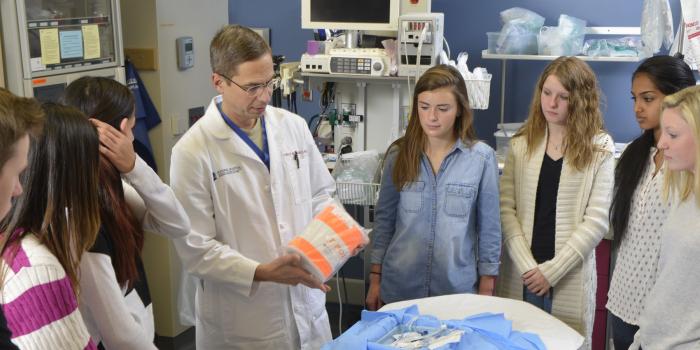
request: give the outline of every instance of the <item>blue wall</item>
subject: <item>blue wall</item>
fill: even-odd
[[[587,20],[589,26],[639,26],[642,0],[592,0],[575,2],[563,0],[512,0],[490,1],[462,0],[432,0],[432,11],[445,13],[445,32],[454,58],[458,52],[466,51],[470,54],[469,67],[484,66],[492,73],[490,108],[484,111],[477,111],[475,117],[478,136],[493,145],[493,133],[499,118],[501,65],[499,60],[481,60],[481,50],[487,46],[486,33],[500,30],[500,11],[517,6],[533,10],[546,18],[545,25],[556,26],[559,14],[563,13]],[[271,42],[274,53],[286,55],[288,61],[298,61],[305,48],[306,40],[312,39],[312,31],[300,29],[300,1],[258,0],[229,0],[229,22],[255,27],[271,27]],[[617,142],[627,142],[640,133],[633,115],[630,97],[630,78],[638,63],[594,63],[589,64],[597,74],[604,97],[603,111],[607,128]],[[509,61],[507,68],[506,103],[506,121],[521,121],[526,117],[535,81],[548,62],[526,61]],[[316,95],[313,102],[299,102],[300,114],[307,118],[317,113],[318,99]],[[675,24],[680,16],[679,1],[671,1]]]

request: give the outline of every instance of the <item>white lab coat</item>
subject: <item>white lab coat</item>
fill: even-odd
[[[171,164],[171,187],[191,218],[192,231],[186,238],[175,241],[176,248],[188,271],[201,279],[196,295],[197,349],[317,349],[331,338],[324,293],[301,285],[293,287],[273,283],[252,281],[258,263],[268,262],[283,254],[286,244],[307,225],[315,214],[330,201],[335,185],[303,119],[285,110],[268,106],[265,115],[270,161],[270,172],[256,154],[224,121],[215,104],[221,96],[213,99],[204,115],[178,142],[173,149]]]

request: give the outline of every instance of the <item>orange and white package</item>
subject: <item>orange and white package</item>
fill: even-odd
[[[302,266],[319,280],[325,282],[351,257],[363,249],[369,242],[369,238],[364,228],[357,223],[345,210],[341,204],[333,202],[327,206],[318,214],[312,220],[302,233],[292,239],[287,246],[287,251],[299,254],[302,259]]]

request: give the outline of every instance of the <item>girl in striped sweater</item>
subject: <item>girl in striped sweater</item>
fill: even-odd
[[[5,89],[0,88],[0,221],[4,219],[12,206],[12,199],[21,195],[23,191],[19,178],[27,165],[27,158],[30,145],[30,135],[35,135],[40,131],[43,124],[43,112],[36,100],[17,97]],[[19,349],[11,342],[11,334],[4,315],[0,309],[0,349],[11,350]]]
[[[6,239],[0,250],[2,257],[0,268],[2,286],[0,302],[7,319],[13,342],[23,349],[95,349],[78,308],[77,302],[79,266],[81,256],[94,242],[99,226],[98,184],[99,140],[95,129],[80,111],[73,108],[52,104],[44,105],[46,120],[43,134],[29,152],[28,166],[23,176],[26,194],[18,199],[16,204],[0,227]]]

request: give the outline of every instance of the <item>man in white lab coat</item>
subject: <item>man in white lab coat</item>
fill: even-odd
[[[196,340],[198,349],[316,349],[331,339],[330,327],[325,307],[325,292],[329,289],[300,266],[299,256],[284,254],[284,248],[331,199],[335,186],[304,120],[288,111],[268,106],[272,91],[279,86],[279,80],[275,77],[270,47],[256,33],[245,27],[230,25],[221,29],[211,42],[210,51],[213,83],[220,95],[213,99],[204,115],[173,147],[171,166],[171,185],[191,219],[192,231],[186,238],[176,243],[176,247],[188,271],[201,279],[196,291]]]

